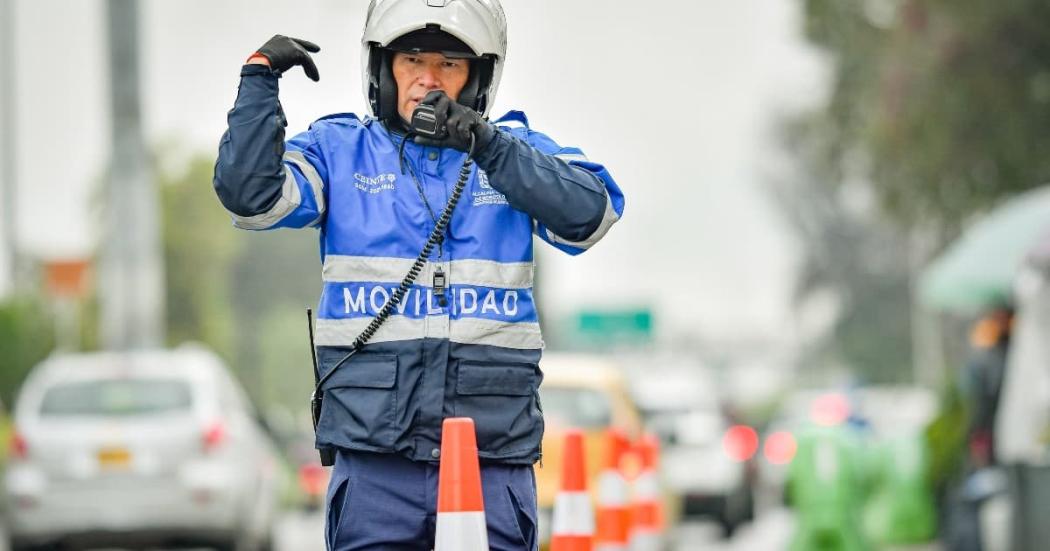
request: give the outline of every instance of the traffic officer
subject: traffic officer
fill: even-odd
[[[535,478],[531,465],[541,457],[542,413],[537,391],[542,377],[538,365],[543,345],[533,293],[533,235],[573,256],[593,246],[623,214],[624,196],[603,165],[531,128],[525,114],[513,110],[492,123],[486,118],[497,91],[506,56],[506,21],[499,0],[373,0],[369,6],[362,42],[363,88],[371,115],[338,114],[325,117],[285,142],[285,118],[278,96],[279,76],[297,65],[315,82],[320,77],[310,54],[320,50],[314,43],[278,35],[266,42],[242,68],[238,95],[219,149],[213,186],[236,227],[252,230],[313,227],[319,230],[323,282],[316,325],[320,372],[333,374],[322,386],[323,403],[317,425],[316,446],[337,451],[327,503],[326,540],[330,550],[432,549],[441,424],[445,417],[472,417],[476,426],[490,547],[497,550],[537,549]],[[468,154],[474,165],[449,224],[407,293],[367,344],[342,364],[352,345],[390,299],[441,218]],[[431,107],[439,118],[447,118],[448,136],[437,140],[413,136],[412,113],[421,103]]]

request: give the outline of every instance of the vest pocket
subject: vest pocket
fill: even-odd
[[[542,432],[540,415],[534,398],[539,379],[537,366],[533,364],[520,364],[461,361],[458,367],[456,394],[455,415],[474,419],[480,455],[486,457],[496,457],[524,452],[536,447]]]
[[[389,451],[394,448],[396,437],[395,423],[397,402],[396,398],[397,364],[397,355],[375,355],[356,356],[338,369],[326,383],[324,399],[318,430],[328,440],[338,446],[377,451]],[[342,354],[336,353],[334,361],[322,363],[330,365],[342,358]]]

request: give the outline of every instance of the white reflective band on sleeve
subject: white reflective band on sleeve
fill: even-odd
[[[294,211],[301,203],[301,194],[293,173],[285,168],[285,178],[282,188],[281,196],[268,212],[246,217],[230,212],[235,226],[239,228],[251,230],[259,230],[269,228]]]
[[[539,323],[510,323],[474,318],[452,320],[449,337],[452,342],[467,344],[487,345],[526,350],[544,348]]]
[[[440,512],[437,516],[434,551],[489,551],[486,522],[484,512]]]
[[[547,234],[551,242],[567,245],[583,249],[588,249],[600,240],[618,220],[619,216],[616,212],[612,204],[611,197],[607,196],[607,203],[605,212],[602,220],[597,229],[587,238],[581,241],[576,242],[568,241],[556,235],[548,229]]]
[[[289,151],[284,154],[283,160],[297,166],[306,178],[311,187],[319,215],[317,219],[311,225],[315,224],[326,213],[326,203],[324,197],[324,184],[319,174],[314,166],[305,157],[300,151]]]
[[[282,185],[281,196],[268,212],[246,217],[230,212],[232,218],[236,227],[244,229],[255,230],[265,229],[273,226],[300,206],[302,202],[301,192],[293,172],[285,166],[284,171],[285,178]],[[312,190],[319,214],[317,218],[310,225],[316,224],[324,214],[326,210],[326,206],[323,193],[323,183],[317,171],[301,152],[291,151],[284,154],[283,160],[297,166],[303,173]]]
[[[328,255],[325,259],[322,276],[324,282],[400,282],[412,266],[414,259],[401,258]],[[534,266],[531,262],[505,263],[483,260],[454,260],[446,269],[450,284],[472,285],[499,288],[532,288]],[[433,263],[429,263],[416,281],[420,284],[427,285],[432,280],[423,276],[431,272]]]
[[[579,161],[588,162],[589,160],[586,156],[581,153],[566,153],[560,154],[553,155],[557,158],[563,160],[567,162],[574,161]]]
[[[591,536],[595,534],[595,519],[590,496],[587,492],[562,492],[556,495],[552,521],[552,535],[568,535]]]
[[[597,483],[598,507],[621,506],[629,506],[629,488],[625,479],[617,472],[609,470],[605,470],[599,476]]]

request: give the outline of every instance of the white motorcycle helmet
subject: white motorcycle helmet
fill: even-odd
[[[364,95],[372,115],[381,120],[397,117],[397,88],[391,70],[391,59],[394,51],[439,51],[451,57],[464,57],[472,59],[470,77],[457,101],[486,116],[495,96],[500,80],[507,47],[506,18],[499,0],[371,0],[362,37],[362,81]]]

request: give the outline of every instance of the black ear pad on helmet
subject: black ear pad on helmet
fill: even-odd
[[[490,58],[472,58],[470,74],[467,83],[460,93],[457,103],[472,108],[480,113],[484,113],[488,100],[488,93],[491,82],[494,63]]]
[[[392,52],[383,48],[372,47],[369,59],[369,73],[370,77],[369,90],[369,100],[372,111],[377,119],[384,120],[398,116],[397,103],[397,85],[392,73]]]

